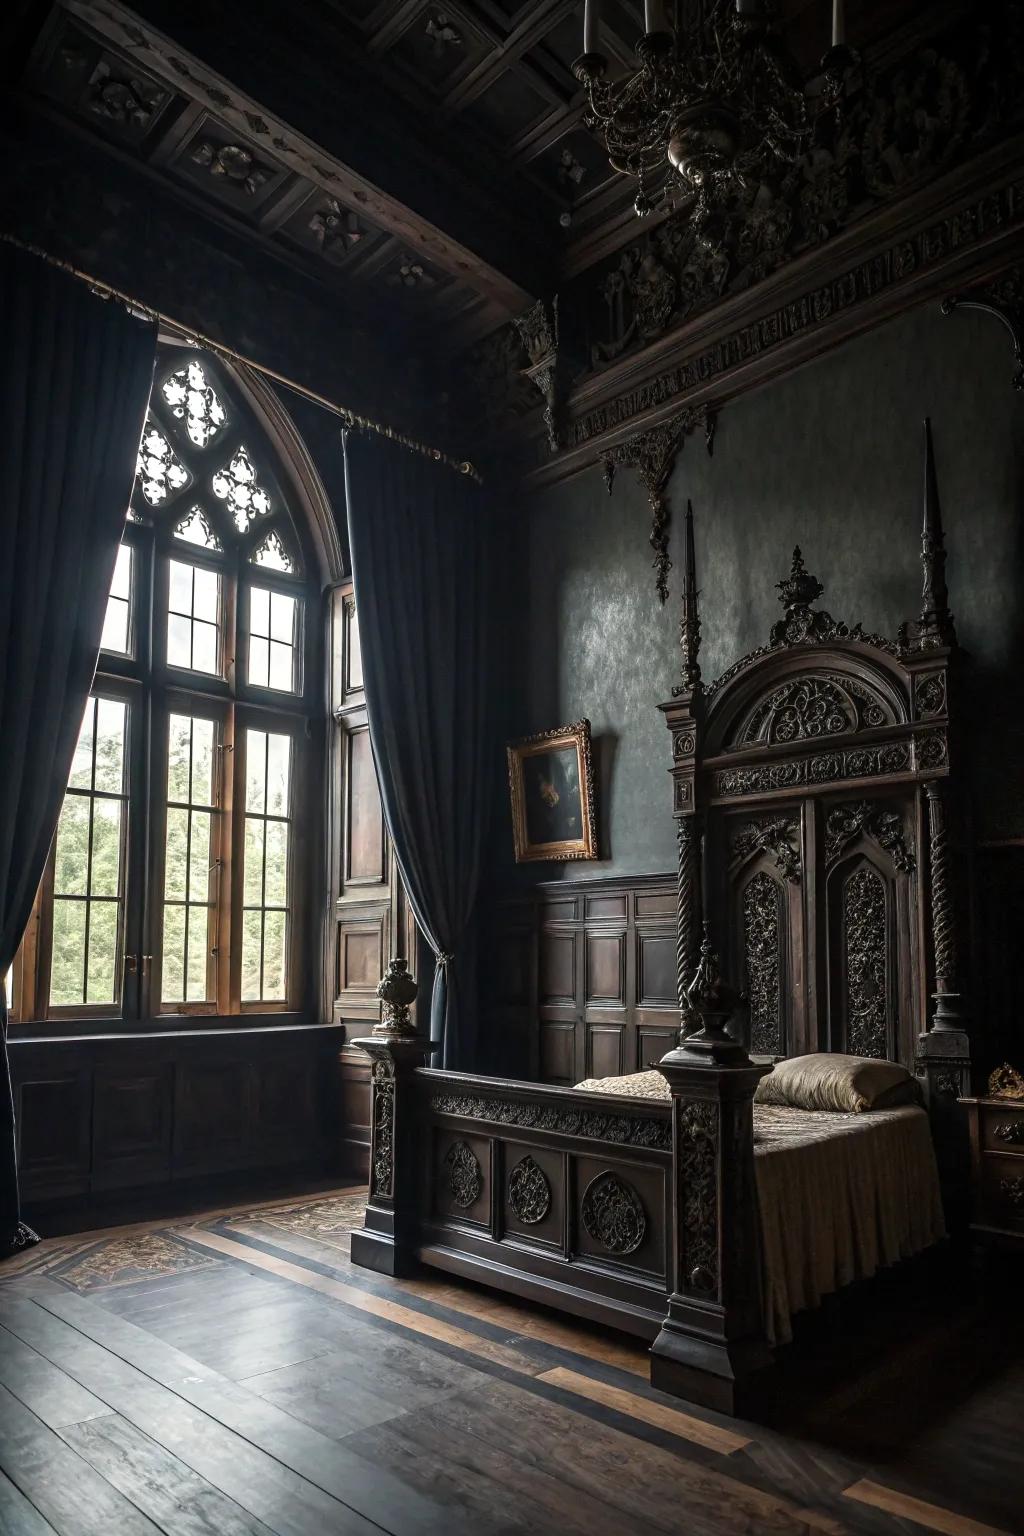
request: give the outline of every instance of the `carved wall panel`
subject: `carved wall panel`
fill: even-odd
[[[785,1049],[785,1039],[781,967],[784,955],[783,894],[780,883],[761,869],[747,883],[742,892],[742,917],[745,981],[749,1010],[750,1050],[758,1054],[782,1054]]]
[[[842,884],[841,906],[845,1034],[845,1048],[851,1054],[876,1057],[889,1056],[889,976],[888,893],[882,875],[862,862],[845,875]]]
[[[718,1291],[718,1273],[717,1158],[720,1126],[718,1103],[693,1101],[681,1104],[679,1112],[678,1178],[680,1206],[678,1224],[679,1249],[678,1262],[680,1289],[709,1294]]]

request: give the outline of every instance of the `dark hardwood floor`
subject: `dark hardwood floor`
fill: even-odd
[[[797,1348],[787,1354],[763,1423],[726,1420],[651,1391],[641,1344],[438,1277],[390,1281],[350,1267],[347,1244],[363,1204],[358,1190],[50,1240],[0,1271],[0,1532],[18,1536],[325,1536],[329,1533],[467,1536],[598,1536],[844,1533],[942,1532],[962,1536],[1024,1532],[1024,1332],[1018,1299],[1020,1270],[989,1279],[980,1291],[955,1262],[908,1267],[807,1321]]]

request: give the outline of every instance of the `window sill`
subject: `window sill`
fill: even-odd
[[[331,1021],[312,1019],[298,1012],[264,1014],[252,1014],[223,1016],[177,1015],[146,1021],[100,1018],[57,1019],[40,1022],[11,1023],[8,1032],[8,1042],[10,1046],[101,1041],[121,1042],[167,1038],[228,1036],[250,1033],[290,1033],[330,1029],[343,1033],[343,1027]]]

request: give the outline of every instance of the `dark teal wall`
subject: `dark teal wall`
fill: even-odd
[[[1024,746],[1017,723],[1023,692],[1009,668],[1022,657],[1024,456],[1024,398],[1010,387],[1014,361],[1007,335],[993,318],[962,312],[945,319],[929,304],[722,410],[713,459],[695,436],[677,462],[670,495],[676,518],[672,554],[678,560],[686,496],[694,503],[704,642],[701,660],[707,680],[766,638],[779,610],[773,584],[787,572],[794,542],[827,589],[821,603],[836,617],[888,635],[919,610],[922,417],[931,415],[947,537],[949,586],[962,644],[970,654],[970,712],[978,744],[973,756],[977,837],[1024,835]],[[655,705],[669,695],[676,673],[679,565],[670,573],[671,599],[662,609],[654,592],[647,500],[632,471],[621,471],[609,500],[598,467],[533,498],[522,511],[521,648],[509,630],[510,655],[519,652],[506,688],[510,734],[527,733],[589,715],[595,734],[602,861],[595,865],[533,865],[530,879],[669,870],[675,862],[668,779],[668,734]],[[510,859],[508,813],[504,806],[498,830],[499,858]]]

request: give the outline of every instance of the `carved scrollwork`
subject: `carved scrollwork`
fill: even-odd
[[[479,1162],[466,1142],[457,1139],[450,1147],[445,1158],[451,1195],[454,1205],[464,1209],[473,1205],[480,1195],[483,1185],[483,1178]]]
[[[641,1247],[647,1232],[647,1216],[639,1196],[633,1187],[613,1173],[604,1172],[591,1181],[583,1197],[581,1211],[584,1227],[593,1240],[615,1256],[627,1256]]]
[[[686,408],[665,424],[637,434],[607,452],[602,460],[606,484],[611,493],[617,466],[629,467],[636,471],[647,494],[652,512],[650,543],[655,553],[656,589],[663,604],[668,598],[667,577],[672,564],[668,552],[670,511],[666,493],[676,459],[688,436],[698,427],[704,428],[709,453],[714,435],[714,417],[707,406]]]
[[[681,1206],[679,1221],[679,1282],[682,1287],[705,1294],[716,1292],[718,1284],[718,1234],[717,1157],[719,1137],[719,1105],[709,1101],[690,1101],[679,1104],[678,1176]]]
[[[771,853],[776,866],[787,881],[797,884],[801,877],[802,868],[799,844],[799,823],[795,817],[777,816],[745,822],[734,835],[731,842],[731,862],[734,868],[761,852]]]
[[[766,871],[761,870],[754,875],[744,889],[742,901],[743,936],[750,1024],[750,1049],[756,1053],[774,1054],[782,1051],[782,1005],[780,971],[781,935],[781,887]]]
[[[895,716],[890,706],[873,692],[854,680],[832,675],[808,675],[788,680],[775,688],[755,706],[736,733],[735,746],[788,744],[797,741],[844,734],[895,723]]]
[[[430,1108],[435,1114],[493,1122],[499,1124],[614,1142],[621,1144],[658,1150],[669,1150],[671,1143],[670,1124],[668,1118],[618,1115],[484,1095],[462,1095],[439,1093],[431,1097]]]
[[[916,678],[914,688],[915,709],[919,718],[943,714],[946,704],[946,694],[945,673],[938,672]]]
[[[859,801],[835,807],[829,812],[826,822],[826,863],[829,867],[841,856],[846,847],[862,835],[869,836],[888,852],[896,867],[906,873],[915,868],[915,858],[905,844],[902,819],[898,814],[870,801]]]
[[[395,1088],[394,1063],[389,1057],[374,1061],[372,1069],[372,1132],[371,1197],[394,1198],[394,1134]]]
[[[846,1047],[851,1054],[885,1058],[888,1053],[888,1008],[887,997],[888,955],[886,890],[882,877],[863,864],[846,878],[842,892],[842,922],[845,974],[847,1034]]]
[[[717,796],[730,797],[760,794],[770,790],[829,783],[835,780],[863,778],[904,773],[911,770],[911,749],[907,742],[895,742],[879,746],[839,750],[799,759],[795,759],[758,767],[717,770],[714,776],[714,791]]]
[[[1009,1145],[1018,1145],[1024,1143],[1024,1119],[1010,1122],[1002,1123],[995,1126],[993,1132],[995,1138]]]
[[[543,1221],[550,1211],[552,1198],[550,1184],[543,1170],[532,1156],[526,1155],[509,1172],[507,1196],[509,1207],[515,1217],[525,1225],[534,1225]]]

